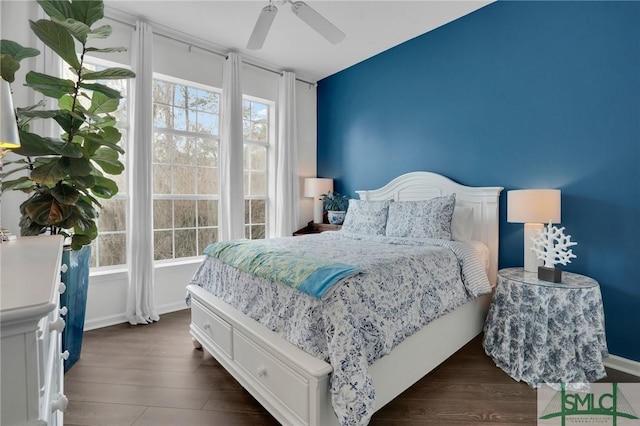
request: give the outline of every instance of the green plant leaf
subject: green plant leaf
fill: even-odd
[[[47,96],[58,99],[67,94],[74,92],[74,81],[63,79],[32,71],[30,71],[26,76],[27,85],[37,91]]]
[[[93,25],[96,22],[104,17],[104,6],[102,0],[72,0],[71,4],[73,11],[73,17],[77,20],[82,22],[89,26]]]
[[[113,180],[100,176],[94,176],[95,180],[95,185],[91,188],[91,192],[97,196],[103,198],[107,199],[111,198],[118,193],[118,189],[117,185]]]
[[[113,98],[107,96],[102,93],[94,91],[91,100],[91,105],[89,108],[89,112],[94,113],[108,113],[116,111],[119,105],[119,99]]]
[[[111,47],[103,48],[87,47],[86,50],[87,52],[106,53],[114,53],[123,52],[127,51],[127,48],[123,47]]]
[[[98,83],[79,83],[80,87],[89,90],[96,91],[102,93],[107,96],[113,98],[118,99],[122,98],[122,97],[119,91],[111,88],[105,85]]]
[[[88,35],[89,38],[103,39],[109,37],[112,33],[112,28],[108,25],[102,25],[102,26],[92,29],[92,30]]]
[[[49,17],[64,20],[68,18],[74,18],[73,10],[69,1],[65,0],[37,0],[37,2]]]
[[[115,67],[108,68],[98,71],[92,72],[88,72],[83,75],[83,79],[88,80],[101,80],[120,79],[131,78],[135,77],[135,73],[132,71],[125,68]]]
[[[38,135],[20,130],[19,132],[21,144],[21,147],[12,151],[13,152],[23,156],[63,155],[69,157],[79,158],[83,156],[82,148],[74,143],[48,137],[44,138]]]
[[[119,156],[117,152],[110,148],[103,147],[97,150],[91,159],[95,162],[100,166],[105,173],[112,175],[117,175],[121,174],[124,169],[124,164],[118,160]]]
[[[0,40],[0,54],[7,54],[11,56],[15,61],[19,62],[23,59],[36,56],[40,54],[39,50],[34,48],[24,47],[18,43],[11,40]]]
[[[56,116],[65,112],[66,111],[60,110],[27,110],[17,109],[17,113],[19,117],[42,118],[52,118]]]
[[[54,119],[67,134],[70,132],[77,132],[84,123],[84,118],[81,114],[77,113],[73,113],[69,111],[64,110],[60,110],[62,114],[55,115]]]
[[[21,210],[31,221],[43,226],[56,226],[70,216],[72,212],[72,206],[61,204],[48,192],[38,192],[21,204]]]
[[[34,222],[27,216],[22,211],[21,213],[22,215],[19,222],[21,236],[36,236],[46,231],[46,227],[38,224]]]
[[[55,187],[51,189],[51,195],[60,203],[69,205],[73,205],[77,203],[80,198],[80,193],[71,185],[67,184],[63,182],[58,182]]]
[[[2,184],[2,192],[9,190],[19,190],[27,192],[31,191],[35,188],[36,184],[27,176],[23,176],[17,179],[8,181],[3,179]]]
[[[80,63],[76,54],[73,38],[67,29],[55,22],[43,19],[35,22],[30,20],[31,29],[41,41],[59,55],[62,59],[76,70],[80,69]]]
[[[124,149],[115,143],[109,141],[116,137],[116,135],[111,135],[113,127],[108,127],[104,130],[109,130],[109,132],[103,132],[99,134],[91,133],[84,133],[80,134],[84,137],[85,143],[85,148],[89,153],[89,155],[93,158],[97,150],[102,146],[106,146],[115,153],[116,152],[124,155]],[[120,135],[118,131],[117,139],[120,140]],[[116,158],[117,160],[117,153]]]
[[[63,178],[68,174],[64,164],[60,158],[54,157],[40,157],[35,162],[36,165],[30,175],[32,180],[42,185],[52,185]]]
[[[74,177],[79,176],[86,176],[92,173],[92,168],[89,160],[85,158],[64,158],[60,160],[62,160],[67,174]]]
[[[71,35],[84,45],[86,42],[88,33],[90,32],[90,27],[84,23],[80,21],[70,18],[64,20],[53,19],[54,21],[68,30]]]
[[[15,80],[15,73],[20,67],[19,61],[13,60],[15,59],[8,54],[1,53],[0,56],[0,72],[3,79],[12,84]]]

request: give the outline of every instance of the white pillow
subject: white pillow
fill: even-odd
[[[456,205],[454,209],[451,224],[452,240],[466,242],[471,241],[473,232],[473,207],[461,206]]]

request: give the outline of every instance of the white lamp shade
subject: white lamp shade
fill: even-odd
[[[20,147],[20,143],[11,94],[9,83],[5,80],[0,78],[0,149],[11,149]]]
[[[507,192],[507,221],[518,223],[559,223],[561,220],[561,194],[560,190],[554,189],[531,189],[527,190],[513,190]]]
[[[325,178],[305,178],[304,185],[304,197],[311,197],[315,198],[327,193],[333,190],[333,179]]]

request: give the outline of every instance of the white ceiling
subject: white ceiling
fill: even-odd
[[[488,4],[494,0],[395,1],[344,0],[340,1],[320,0],[305,0],[309,5],[347,34],[342,43],[332,45],[292,13],[290,4],[274,1],[278,11],[262,50],[247,50],[246,45],[262,7],[268,5],[268,0],[205,1],[181,0],[104,0],[107,6],[143,19],[208,41],[227,50],[235,50],[244,56],[283,70],[294,70],[299,77],[316,81],[340,71],[390,48],[472,12]]]

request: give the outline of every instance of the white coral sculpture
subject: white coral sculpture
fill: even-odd
[[[532,237],[533,245],[531,250],[535,252],[538,259],[544,260],[544,267],[553,268],[555,264],[559,263],[563,265],[570,263],[572,258],[578,257],[572,253],[572,249],[567,249],[578,244],[571,241],[571,235],[564,235],[564,227],[558,228],[554,226],[550,222],[543,231],[538,231],[536,238]]]

